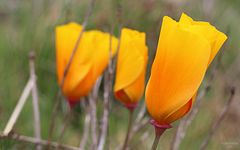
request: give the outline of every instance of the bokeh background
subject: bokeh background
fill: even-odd
[[[177,20],[183,11],[196,20],[201,20],[208,21],[222,31],[228,35],[228,39],[213,63],[211,65],[203,84],[207,84],[211,82],[212,87],[204,98],[197,116],[193,121],[188,130],[186,137],[179,148],[183,150],[188,150],[198,149],[202,141],[206,136],[209,130],[211,123],[216,119],[223,108],[229,96],[229,89],[232,85],[236,87],[236,93],[232,104],[229,111],[220,126],[211,140],[208,149],[228,149],[235,150],[240,149],[240,94],[239,90],[240,82],[240,49],[239,45],[240,37],[240,0],[125,0],[119,1],[121,5],[121,16],[117,14],[116,0],[97,0],[88,24],[86,29],[98,29],[108,32],[110,26],[114,26],[114,35],[118,36],[119,19],[123,26],[146,32],[147,36],[147,42],[149,49],[149,69],[155,54],[162,19],[166,14]],[[29,51],[33,50],[36,54],[36,69],[38,80],[38,84],[40,103],[42,137],[47,138],[51,114],[58,86],[56,81],[55,46],[55,26],[73,21],[82,23],[88,7],[88,0],[0,0],[0,107],[0,131],[3,130],[29,77],[28,56]],[[113,97],[111,103],[109,138],[108,142],[111,150],[122,144],[124,139],[128,121],[127,111]],[[71,122],[64,137],[64,143],[77,146],[81,138],[83,128],[84,112],[80,106],[75,109],[74,118]],[[30,97],[15,127],[15,131],[22,134],[32,136],[33,132],[32,102]],[[150,149],[154,135],[153,128],[149,125],[143,130],[150,133],[144,142],[137,140],[137,139],[129,143],[133,150],[138,150]],[[34,145],[7,140],[0,140],[0,149],[34,149]],[[173,129],[166,132],[162,138],[160,144],[159,149],[169,149],[178,122],[176,122]],[[57,138],[63,123],[63,115],[66,111],[66,104],[63,100],[61,108],[58,112],[57,123],[53,140]],[[99,102],[99,111],[101,112],[101,105],[102,97],[100,93]],[[209,79],[213,71],[215,75],[213,79]],[[217,68],[213,67],[219,63]]]

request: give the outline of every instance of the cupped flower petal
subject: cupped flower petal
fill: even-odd
[[[114,93],[116,98],[125,105],[127,106],[132,105],[134,105],[139,101],[143,94],[144,90],[145,82],[145,78],[146,68],[148,56],[148,49],[145,43],[146,43],[145,33],[143,33],[133,30],[125,28],[121,30],[121,37],[120,48],[118,53],[117,64],[116,79],[114,89]]]
[[[185,28],[186,29],[192,32],[196,32],[199,34],[200,34],[206,38],[210,44],[211,48],[211,54],[209,60],[209,64],[210,64],[218,52],[225,41],[226,41],[227,37],[225,34],[219,31],[213,26],[210,23],[201,21],[195,21],[191,18],[185,14],[183,13],[179,21],[180,25],[184,26]]]
[[[108,62],[109,62],[110,52],[109,44],[110,40],[110,34],[95,30],[91,30],[93,31],[88,31],[84,32],[82,36],[76,52],[73,58],[62,89],[63,93],[69,100],[74,101],[78,101],[81,96],[86,96],[92,88],[94,84],[97,79],[102,73],[107,66]],[[71,23],[64,25],[56,27],[56,56],[57,68],[58,82],[60,86],[63,79],[64,74],[64,70],[68,63],[80,33],[82,29],[82,26],[76,23]],[[111,50],[112,55],[115,55],[118,41],[115,37],[112,37],[112,52]]]
[[[183,14],[179,23],[166,16],[163,19],[162,27],[160,33],[159,41],[157,51],[154,62],[152,66],[151,75],[147,85],[146,94],[146,104],[149,112],[153,119],[160,124],[169,124],[184,116],[189,111],[196,96],[197,91],[203,79],[208,66],[225,40],[226,40],[226,36],[222,33],[218,31],[208,23],[204,22],[195,22],[189,17]],[[211,35],[206,35],[209,30]]]

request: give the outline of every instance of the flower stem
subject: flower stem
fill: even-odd
[[[152,146],[151,150],[156,150],[160,139],[160,136],[156,135]]]
[[[133,110],[135,109],[128,109],[129,111],[129,119],[128,128],[124,143],[122,150],[126,150],[127,148],[129,137],[131,131],[133,119]]]
[[[151,124],[155,127],[155,137],[151,150],[156,150],[161,136],[164,132],[166,129],[171,128],[171,125],[162,125],[158,124],[155,120],[151,120]]]

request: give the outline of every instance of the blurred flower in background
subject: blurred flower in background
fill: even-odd
[[[132,109],[135,108],[138,102],[141,98],[143,94],[145,87],[145,79],[146,69],[148,57],[148,49],[146,45],[146,34],[138,31],[125,28],[123,28],[121,32],[120,48],[118,54],[117,61],[116,82],[115,80],[114,93],[116,98],[123,104],[128,108]]]
[[[80,43],[74,56],[68,72],[65,79],[64,84],[62,88],[63,93],[70,102],[74,102],[79,101],[82,96],[87,96],[92,88],[97,79],[103,72],[106,68],[109,61],[110,53],[110,47],[109,49],[110,43],[110,34],[106,33],[96,30],[91,30],[83,33]],[[58,82],[61,87],[61,83],[62,85],[64,74],[64,69],[66,68],[67,64],[70,59],[72,52],[75,48],[76,42],[82,29],[81,25],[74,23],[70,23],[68,24],[56,27],[56,54],[57,68]],[[117,45],[118,41],[115,37],[111,37],[112,39],[112,48],[111,52],[113,56],[116,54]]]

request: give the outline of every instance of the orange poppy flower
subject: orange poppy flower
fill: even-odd
[[[94,30],[84,32],[77,50],[73,59],[67,75],[62,89],[63,94],[67,97],[69,101],[74,102],[79,101],[80,97],[88,95],[89,92],[92,88],[97,79],[102,73],[107,66],[109,59],[109,50],[110,34],[95,30]],[[62,81],[63,80],[64,70],[69,60],[77,40],[80,33],[82,29],[82,26],[76,23],[70,23],[65,25],[59,26],[56,29],[56,56],[57,70],[58,82],[60,86]],[[115,55],[117,47],[118,40],[114,37],[112,37],[112,55]]]
[[[120,47],[118,54],[117,63],[116,80],[115,82],[114,91],[115,97],[127,107],[130,108],[134,108],[137,103],[141,98],[143,94],[145,85],[145,78],[146,68],[148,56],[148,49],[146,45],[146,40],[145,33],[143,33],[133,30],[125,28],[123,28],[121,32],[121,36]]]
[[[166,16],[163,19],[156,56],[152,66],[151,75],[146,88],[146,105],[149,112],[153,119],[160,125],[168,125],[173,122],[182,117],[190,110],[195,99],[195,96],[208,67],[223,44],[227,37],[225,34],[219,31],[213,26],[206,22],[194,21],[185,14],[182,14],[179,23]]]

